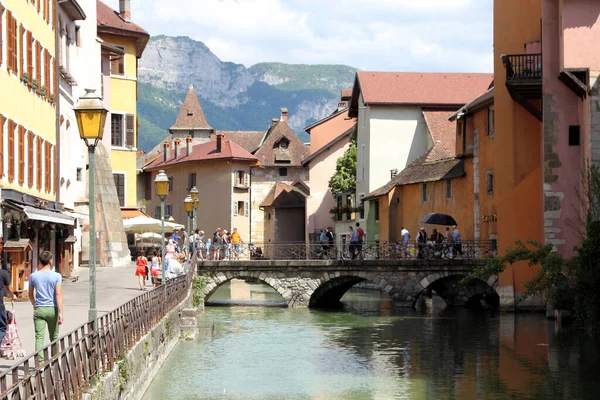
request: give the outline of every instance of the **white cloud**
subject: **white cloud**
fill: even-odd
[[[132,0],[132,19],[154,35],[159,34],[190,37],[202,41],[221,59],[249,65],[263,61],[277,61],[291,63],[308,63],[347,64],[363,69],[423,71],[492,71],[492,0],[244,0]],[[107,0],[108,5],[118,8],[118,0]]]

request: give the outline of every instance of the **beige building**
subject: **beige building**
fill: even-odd
[[[147,174],[146,198],[147,200],[146,211],[156,218],[160,218],[160,200],[153,189],[152,183],[160,170],[164,170],[170,181],[169,190],[165,202],[165,218],[173,217],[176,222],[187,225],[188,217],[184,207],[184,201],[193,185],[199,189],[199,204],[196,221],[197,228],[206,231],[209,236],[218,227],[228,230],[237,227],[244,241],[248,241],[250,224],[249,188],[250,168],[258,161],[254,156],[232,141],[225,139],[224,134],[217,134],[215,140],[192,146],[192,136],[186,138],[186,144],[182,147],[179,139],[164,144],[163,152],[147,164],[143,169]]]

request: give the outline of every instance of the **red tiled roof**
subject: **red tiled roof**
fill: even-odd
[[[149,39],[149,35],[147,31],[138,25],[130,21],[126,21],[120,17],[119,13],[101,1],[97,0],[97,23],[98,33],[112,34],[122,36],[127,36],[135,38],[136,46],[136,56],[140,58],[144,50]]]
[[[216,140],[193,146],[191,154],[188,156],[186,147],[179,148],[180,154],[176,159],[174,156],[174,148],[170,149],[171,158],[165,161],[162,154],[158,156],[143,169],[149,170],[191,162],[196,162],[216,160],[240,160],[254,162],[258,161],[258,159],[235,143],[223,138],[221,152],[217,153],[216,148],[217,142]]]
[[[190,85],[187,93],[175,123],[169,130],[211,130],[213,129],[208,123],[205,116],[193,86]]]
[[[254,153],[259,147],[261,141],[265,134],[265,131],[216,131],[217,134],[221,133],[225,135],[225,138],[230,140],[241,146],[243,148],[250,153]]]
[[[260,161],[262,166],[301,166],[303,159],[307,157],[309,153],[309,149],[289,127],[287,123],[281,120],[272,126],[266,134],[264,139],[258,150],[254,154]],[[287,148],[282,150],[278,145],[284,137],[289,142]]]
[[[350,109],[355,110],[358,106],[358,96],[361,91],[365,104],[378,104],[431,105],[462,106],[479,94],[486,91],[489,87],[493,79],[493,74],[471,73],[425,73],[403,72],[381,72],[359,71],[356,76]]]
[[[458,178],[465,176],[464,165],[464,161],[451,156],[445,148],[440,143],[436,143],[429,151],[425,153],[410,164],[385,185],[366,195],[363,200],[368,200],[382,196],[390,192],[394,187],[399,186]]]
[[[449,121],[449,118],[452,113],[447,111],[423,111],[423,115],[432,138],[434,144],[439,142],[449,153],[449,155],[454,156],[456,152],[456,123],[453,121]]]
[[[99,26],[105,26],[123,30],[147,34],[148,32],[138,25],[132,22],[126,21],[119,16],[119,13],[101,1],[97,0],[97,21]]]

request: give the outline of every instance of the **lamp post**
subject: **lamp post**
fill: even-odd
[[[188,238],[191,237],[190,225],[190,221],[192,217],[193,208],[193,204],[194,202],[189,194],[185,199],[184,202],[184,206],[185,210],[187,213],[187,224]]]
[[[196,227],[196,217],[195,212],[198,207],[198,202],[199,204],[198,198],[198,194],[199,192],[195,185],[190,190],[189,195],[193,201],[192,214],[192,229],[195,233]]]
[[[89,168],[89,222],[90,226],[89,239],[89,313],[88,315],[89,321],[93,323],[94,330],[98,330],[97,321],[96,294],[96,244],[95,209],[95,149],[99,142],[102,138],[108,110],[104,108],[101,98],[97,95],[93,89],[85,89],[86,94],[80,98],[74,108],[80,135],[88,148]]]
[[[155,179],[154,182],[157,196],[160,198],[161,204],[161,242],[162,246],[161,255],[161,259],[163,260],[162,271],[162,284],[165,285],[166,281],[164,264],[165,242],[165,226],[164,222],[165,216],[165,206],[164,202],[168,192],[169,186],[169,179],[164,170],[160,170]],[[165,298],[166,296],[166,286],[165,288]]]

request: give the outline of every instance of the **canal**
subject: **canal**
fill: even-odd
[[[332,311],[297,308],[264,307],[277,304],[283,299],[267,285],[234,280],[225,284],[211,297],[204,313],[199,320],[200,332],[198,340],[180,343],[173,351],[145,395],[145,399],[336,399],[600,399],[600,348],[568,327],[561,327],[537,314],[502,314],[491,312],[475,312],[454,308],[445,308],[434,298],[419,310],[395,309],[388,298],[379,291],[352,288],[342,299],[344,309]],[[251,304],[259,304],[263,307],[247,307]]]

